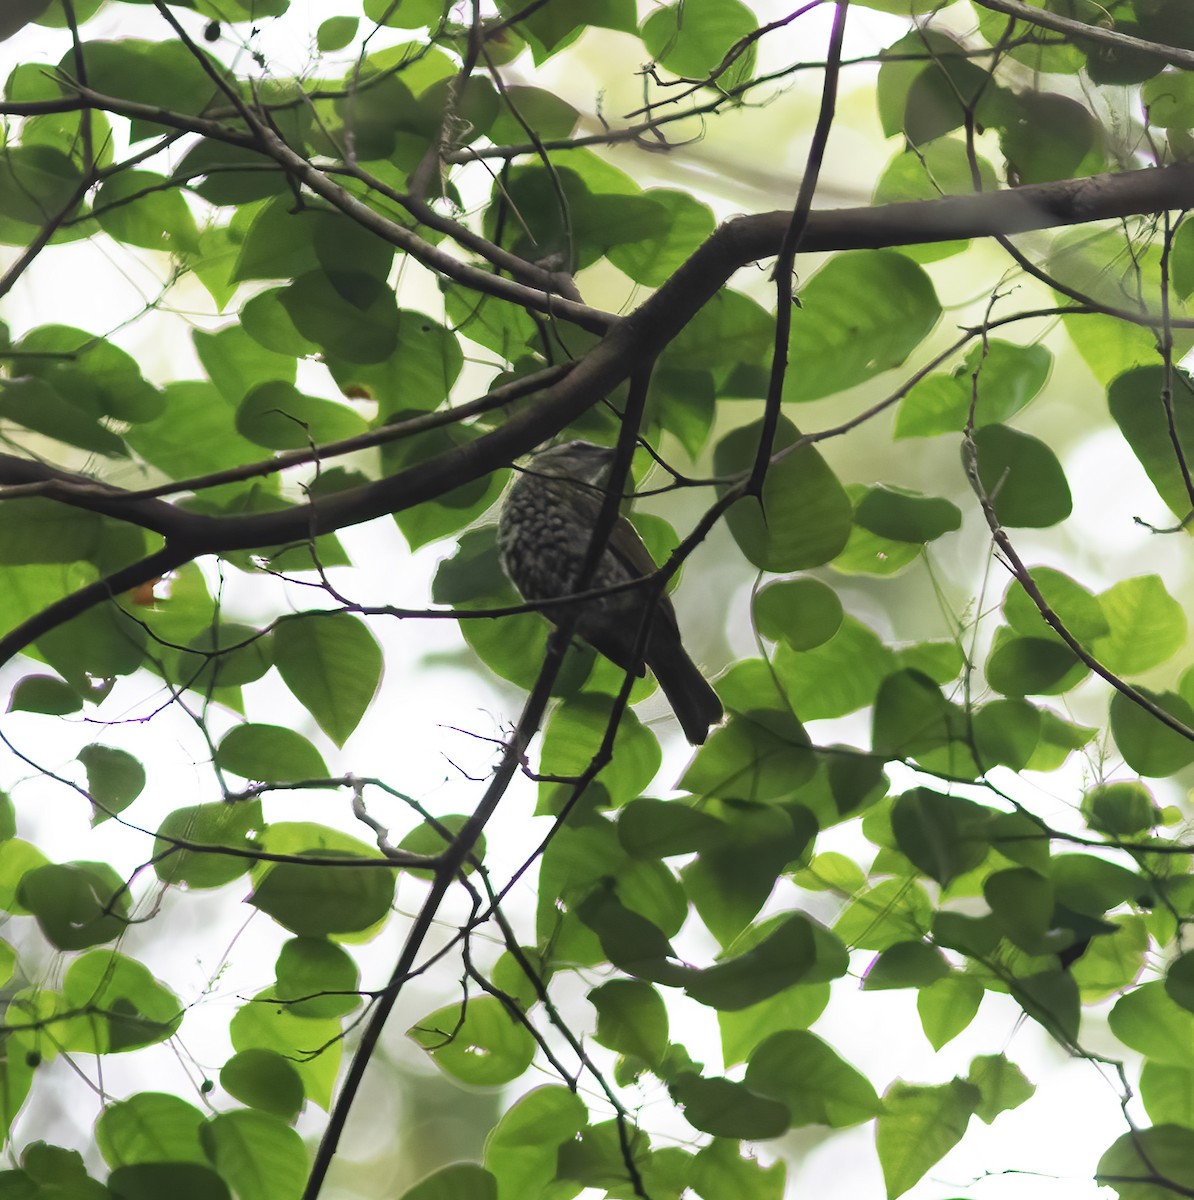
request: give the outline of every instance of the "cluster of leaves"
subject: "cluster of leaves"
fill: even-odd
[[[1042,308],[1005,312],[998,270],[978,285],[987,314],[941,346],[947,264],[971,247],[928,203],[922,244],[841,251],[804,277],[780,355],[770,306],[719,279],[693,312],[667,319],[669,296],[692,291],[715,212],[685,190],[640,184],[594,145],[667,145],[668,129],[751,104],[806,63],[766,75],[759,64],[771,32],[741,0],[683,0],[638,19],[631,0],[515,5],[466,26],[443,0],[373,0],[312,30],[313,69],[291,79],[266,67],[253,23],[286,15],[287,0],[156,0],[158,39],[87,37],[101,0],[55,0],[43,19],[66,29],[59,62],[23,62],[6,80],[0,175],[0,243],[29,248],[0,282],[1,295],[40,257],[92,238],[163,265],[165,297],[197,280],[219,318],[189,333],[201,378],[163,381],[104,333],[54,323],[0,336],[1,499],[0,643],[35,660],[13,683],[9,721],[30,736],[78,713],[92,723],[196,711],[210,766],[203,795],[154,821],[141,758],[92,734],[54,784],[86,795],[95,817],[154,829],[143,857],[161,887],[199,898],[232,884],[283,931],[271,984],[239,1004],[227,1027],[232,1053],[194,1100],[147,1089],[102,1105],[92,1160],[34,1140],[0,1179],[3,1196],[314,1198],[382,1024],[409,979],[439,961],[422,942],[450,890],[472,899],[445,980],[466,975],[466,995],[408,1023],[410,1038],[453,1080],[497,1088],[544,1064],[561,1082],[521,1093],[488,1135],[482,1162],[449,1164],[404,1194],[409,1199],[610,1195],[779,1198],[786,1168],[760,1165],[740,1144],[871,1122],[889,1198],[904,1194],[979,1121],[1030,1101],[1034,1087],[1002,1052],[976,1055],[964,1077],[879,1086],[811,1028],[851,972],[867,992],[914,988],[925,1038],[938,1050],[970,1026],[986,992],[1009,996],[1062,1046],[1085,1057],[1091,1007],[1102,1004],[1148,1118],[1107,1149],[1098,1172],[1128,1200],[1194,1189],[1194,964],[1175,948],[1194,910],[1191,854],[1160,785],[1194,763],[1194,684],[1184,611],[1159,575],[1091,563],[1100,546],[1025,567],[1015,547],[1021,530],[1055,531],[1074,511],[1059,354],[1094,379],[1080,421],[1104,426],[1180,524],[1193,506],[1194,390],[1176,363],[1190,344],[1194,225],[1144,217],[1057,234],[1030,260],[992,223],[992,236],[1043,289]],[[660,800],[660,740],[618,696],[623,673],[579,646],[564,655],[538,754],[538,907],[521,923],[486,864],[481,816],[417,814],[401,845],[368,843],[326,823],[278,818],[273,791],[342,787],[376,835],[363,796],[400,793],[403,780],[353,780],[347,744],[379,692],[384,656],[371,621],[325,574],[352,565],[336,531],[389,510],[411,550],[450,538],[430,599],[459,613],[472,667],[535,693],[550,653],[546,620],[533,610],[477,619],[518,602],[498,567],[492,516],[507,473],[464,469],[565,380],[645,327],[660,333],[637,434],[669,461],[708,460],[742,569],[758,646],[716,680],[728,716]],[[968,39],[919,21],[879,55],[874,107],[893,156],[874,186],[876,206],[1063,181],[1147,161],[1160,169],[1192,148],[1194,27],[1186,0],[1118,0],[1090,33],[1067,31],[1069,4],[1044,4],[1041,28],[979,3]],[[134,1053],[186,1035],[189,997],[164,984],[125,940],[152,892],[105,861],[54,861],[25,839],[10,800],[0,810],[0,908],[12,917],[0,1038],[0,1123],[6,1133],[56,1057]],[[898,576],[928,575],[960,545],[993,542],[1013,575],[996,608],[946,622],[938,639],[899,641],[850,601]],[[638,120],[579,143],[579,109],[547,88],[507,80],[506,65],[582,54],[590,29],[620,36],[650,67]],[[909,451],[946,445],[951,469],[913,491],[893,452],[844,484],[823,445],[883,420]],[[208,556],[216,554],[284,612],[280,575],[325,589],[327,608],[254,621],[227,611]],[[633,354],[549,431],[613,442],[628,419]],[[634,1121],[623,1097],[632,1087],[665,1093],[700,1139],[668,1146]],[[1013,786],[1018,772],[1058,773],[1081,829],[1054,829]],[[406,942],[388,987],[366,992],[352,945],[401,925]],[[581,305],[570,277],[589,270],[626,286],[605,311]],[[866,745],[821,743],[805,726],[863,714]],[[311,1105],[333,1112],[312,1173],[296,1123]],[[279,682],[311,718],[309,735],[267,719]],[[863,862],[817,846],[820,835],[850,823],[870,848]],[[682,542],[660,516],[634,517],[659,562]],[[694,1059],[684,1015],[714,1013],[721,1041]],[[425,887],[417,919],[404,924],[392,911],[398,875]],[[811,435],[796,424],[862,397],[862,415]],[[1084,97],[1111,83],[1137,88],[1112,121]],[[937,3],[869,0],[866,9],[915,17]],[[346,1034],[363,1020],[367,1032],[338,1090]],[[543,394],[514,411],[500,402],[529,378]],[[472,960],[479,929],[496,932],[501,956]],[[652,319],[611,315],[654,289]],[[595,1016],[562,1011],[581,979]],[[763,446],[769,464],[755,495],[741,492]],[[440,295],[406,307],[427,271]],[[577,1070],[605,1099],[585,1104]]]

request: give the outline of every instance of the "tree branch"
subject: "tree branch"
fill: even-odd
[[[123,500],[117,489],[47,489],[43,494],[67,504],[138,524],[165,537],[175,548],[186,546],[188,557],[302,541],[418,505],[502,467],[566,427],[664,349],[742,265],[778,254],[791,222],[790,211],[739,217],[720,226],[654,294],[624,319],[598,314],[607,335],[563,378],[493,432],[421,462],[394,476],[280,511],[220,517],[184,510],[157,499]],[[801,243],[801,251],[888,247],[1053,227],[1187,207],[1194,195],[1194,164],[1179,165],[930,201],[811,213]],[[26,460],[0,455],[0,484],[39,482],[66,474]],[[305,176],[340,193],[370,221],[392,224],[328,181],[324,175],[276,140],[275,150]],[[483,278],[516,288],[520,294],[558,305],[568,303],[469,268]],[[0,664],[28,644],[15,632],[0,640]],[[93,594],[93,604],[109,593]]]
[[[1019,19],[1039,27],[1121,49],[1144,51],[1154,54],[1168,64],[1189,69],[1194,68],[1194,51],[1149,41],[1111,29],[1082,22],[1031,6],[1021,0],[972,0],[976,6]]]

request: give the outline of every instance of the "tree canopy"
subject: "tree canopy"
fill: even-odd
[[[1194,851],[1186,794],[1194,761],[1194,660],[1188,635],[1194,386],[1181,361],[1194,346],[1194,6],[1187,0],[817,0],[797,6],[739,0],[343,0],[9,0],[0,24],[13,65],[0,99],[0,662],[8,688],[0,814],[2,1200],[313,1200],[334,1194],[431,1200],[569,1200],[574,1196],[780,1200],[814,1147],[848,1144],[871,1188],[927,1200],[966,1193],[945,1166],[1006,1113],[1065,1130],[1018,1053],[1029,1033],[1079,1071],[1107,1119],[1081,1148],[1084,1179],[1130,1200],[1194,1195]],[[689,650],[706,668],[729,715],[687,755],[654,685],[601,658],[518,596],[501,572],[494,534],[500,496],[525,455],[558,436],[616,446],[603,538],[622,494],[674,597]],[[979,1170],[1022,1170],[1006,1144]],[[914,1049],[889,1070],[875,1043]],[[70,1086],[91,1105],[55,1107]],[[1074,1174],[1064,1155],[1034,1170]]]

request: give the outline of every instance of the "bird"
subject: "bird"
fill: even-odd
[[[575,439],[536,453],[520,473],[503,503],[497,529],[497,542],[502,569],[527,602],[560,598],[576,589],[602,505],[605,486],[615,455],[614,449]],[[630,588],[580,602],[573,632],[621,668],[641,676],[650,667],[691,745],[704,744],[710,729],[721,721],[724,709],[716,693],[684,648],[672,603],[662,592],[655,601],[644,649],[639,646],[646,590]],[[584,591],[606,588],[649,576],[658,568],[636,530],[625,516],[619,516]],[[566,613],[563,606],[550,606],[544,613],[557,624]]]

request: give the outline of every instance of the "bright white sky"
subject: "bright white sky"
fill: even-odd
[[[975,1120],[965,1141],[907,1196],[912,1200],[974,1195],[982,1200],[1018,1200],[1047,1190],[1050,1200],[1091,1200],[1104,1192],[1089,1180],[1100,1152],[1125,1130],[1115,1091],[1090,1064],[1072,1061],[1032,1022],[1017,1027],[1017,1007],[1005,997],[989,996],[973,1026],[936,1056],[920,1031],[913,992],[861,994],[855,978],[846,978],[815,1029],[882,1088],[894,1078],[935,1084],[966,1073],[972,1056],[1004,1050],[1039,1087],[1035,1100],[986,1127]],[[376,624],[389,669],[382,694],[342,755],[320,740],[331,769],[382,776],[442,813],[470,809],[492,758],[490,747],[451,727],[492,736],[517,713],[519,695],[447,661],[463,644],[452,624]],[[187,1001],[198,999],[235,936],[229,965],[183,1026],[187,1051],[208,1065],[224,1060],[223,1026],[237,998],[269,984],[280,933],[266,918],[255,917],[237,934],[251,912],[235,902],[247,890],[240,882],[218,893],[169,900],[163,918],[130,934],[132,947],[152,939],[154,970]],[[621,150],[613,159],[645,183],[718,188],[712,200],[720,215],[785,206],[794,194],[808,133],[820,81],[812,74],[775,104],[712,124],[703,144],[666,157]],[[164,260],[96,243],[57,249],[11,294],[0,313],[16,331],[54,321],[104,333],[139,311],[165,278]],[[66,719],[47,741],[45,721],[20,714],[4,718],[7,735],[42,764],[82,779],[71,758],[92,739],[126,747],[146,761],[151,785],[127,816],[151,829],[176,805],[216,798],[192,725],[169,712],[152,723],[102,727]],[[56,858],[108,858],[128,870],[149,856],[148,840],[110,823],[92,832],[83,800],[6,763],[0,781],[15,785],[23,834]],[[357,567],[339,574],[340,586],[364,604],[424,605],[441,545],[410,554],[391,522],[383,520],[341,534]],[[1101,445],[1096,439],[1078,451],[1075,537],[1123,550],[1179,584],[1185,569],[1153,562],[1154,547],[1121,521],[1123,511],[1156,512],[1156,498],[1141,477],[1126,476],[1113,500],[1100,477]],[[796,1157],[791,1195],[878,1197],[883,1188],[868,1126],[828,1137],[821,1130],[799,1131],[781,1144]],[[880,144],[863,75],[849,75],[824,174],[830,204],[864,202],[893,147]],[[582,112],[594,112],[599,90],[605,113],[623,112],[639,100],[625,38],[600,32],[591,38],[585,76],[572,56],[547,66],[534,80],[564,93]],[[158,313],[112,335],[157,383],[197,372],[186,321],[212,325],[203,291],[185,284],[172,299],[187,317]],[[99,1102],[62,1064],[55,1065],[59,1097],[23,1114],[15,1129],[19,1143],[45,1136],[80,1148]],[[349,4],[296,0],[286,21],[263,23],[260,47],[280,73],[304,67],[310,29]],[[105,1086],[115,1095],[142,1088],[177,1090],[192,1101],[182,1060],[172,1069],[166,1051],[155,1049],[106,1066]],[[489,839],[497,878],[522,858],[532,798],[526,790],[509,798]],[[69,44],[60,32],[30,27],[0,46],[0,76],[21,61],[57,62]],[[283,687],[267,680],[248,688],[249,715],[318,735]],[[160,22],[150,9],[116,4],[84,28],[90,39],[157,33]],[[270,801],[268,817],[341,821],[355,832],[345,801],[324,795]],[[246,619],[265,618],[278,600],[277,591],[230,570],[227,607]],[[870,52],[898,37],[903,23],[855,8],[846,55]],[[776,61],[792,58],[794,45],[819,58],[830,14],[812,14],[770,43]],[[1019,792],[1049,818],[1063,822],[1074,798],[1057,790],[1080,782],[1044,778],[1045,793]],[[399,923],[363,951],[367,985],[384,977],[403,929]],[[423,987],[401,1007],[388,1042],[400,1052],[401,1030],[442,998]],[[583,282],[590,302],[621,305],[625,283],[595,272]],[[650,1127],[687,1139],[691,1130],[656,1097],[646,1108]],[[819,741],[866,740],[866,727],[855,721],[813,728]],[[818,848],[866,854],[858,834],[850,828],[823,837]],[[437,311],[430,281],[406,280],[405,304]],[[141,715],[154,688],[124,682],[127,717]],[[664,785],[676,778],[688,751],[673,740],[666,748]],[[378,1151],[373,1136],[351,1136],[345,1154],[367,1161]],[[1090,1048],[1104,1050],[1100,1015],[1088,1013],[1082,1029]],[[709,1060],[708,1015],[695,1015],[692,1040]],[[971,285],[945,265],[942,288],[963,298]],[[377,805],[373,815],[404,831],[404,813]],[[369,1096],[374,1115],[399,1102],[376,1087]],[[829,918],[822,897],[783,896]],[[415,906],[419,890],[406,882],[398,891],[401,910]],[[730,646],[745,652],[751,641],[745,628],[730,632]],[[1099,587],[1098,564],[1083,562],[1080,578]],[[313,391],[324,385],[314,370],[299,383]],[[707,957],[708,942],[696,938],[685,950]],[[296,591],[291,603],[308,606],[316,598]],[[644,709],[653,718],[664,712],[657,699]],[[0,682],[11,683],[23,672],[7,668]],[[406,39],[392,30],[373,45]],[[17,252],[0,247],[0,267]],[[19,941],[23,918],[6,931]],[[783,6],[758,6],[766,19]],[[738,592],[731,611],[744,612]]]

